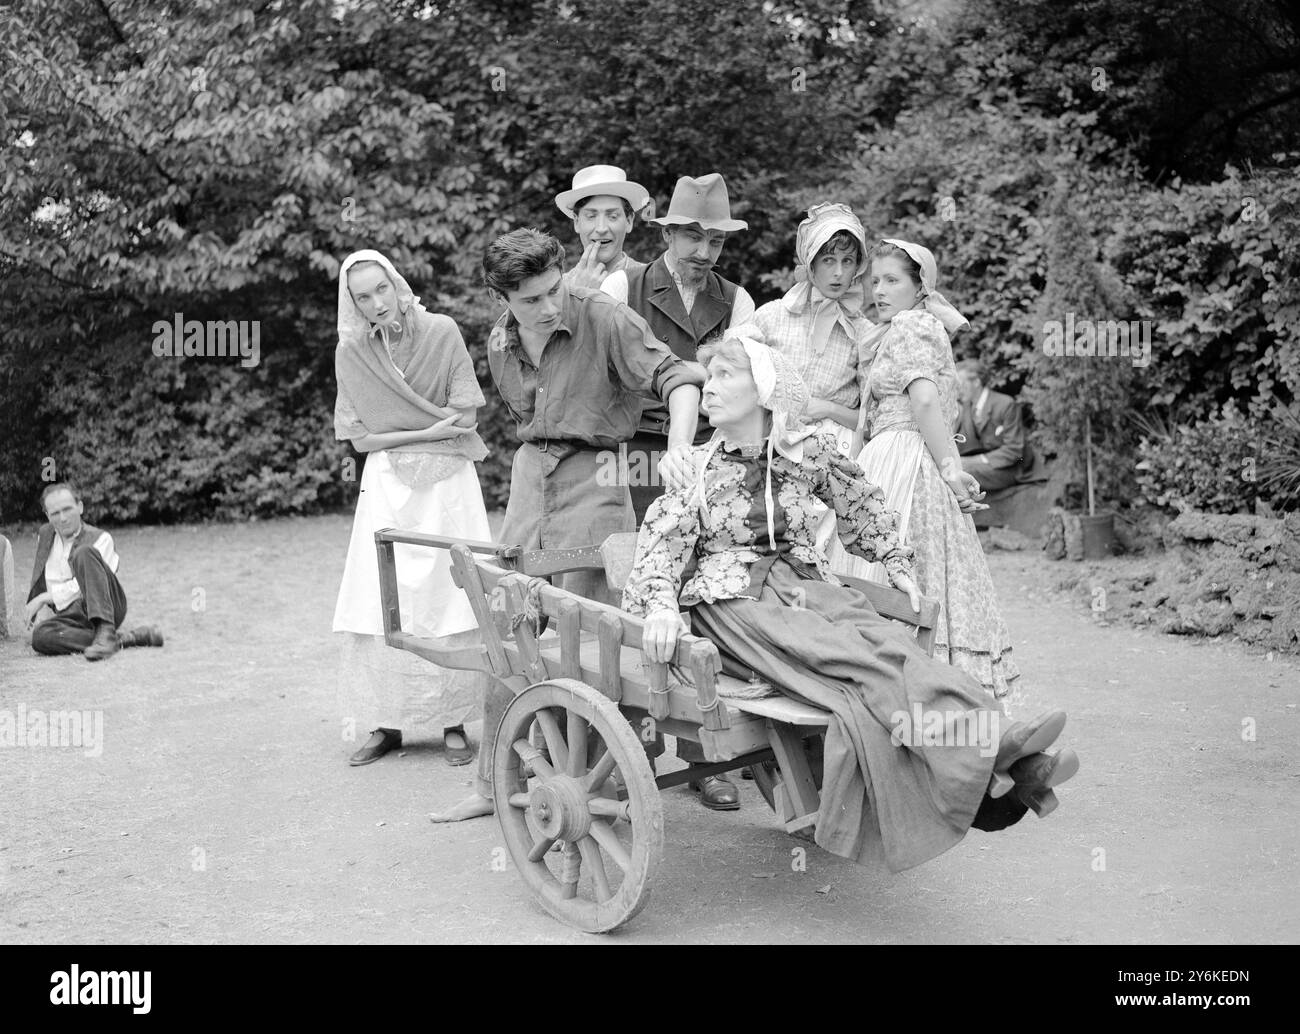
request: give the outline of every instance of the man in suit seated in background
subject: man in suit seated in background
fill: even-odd
[[[956,363],[958,394],[961,404],[954,431],[964,436],[966,441],[958,443],[963,469],[975,477],[984,491],[994,491],[1030,481],[1043,480],[1041,466],[1026,439],[1018,403],[1010,396],[990,390],[985,384],[986,370],[979,360],[967,359]]]

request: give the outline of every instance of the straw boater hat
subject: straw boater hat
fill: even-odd
[[[747,229],[747,222],[731,218],[727,189],[721,174],[711,173],[697,179],[684,176],[679,179],[674,190],[668,211],[663,217],[646,220],[661,226],[698,224],[705,230],[737,231]]]
[[[575,218],[574,205],[582,199],[593,196],[615,196],[626,200],[631,206],[634,213],[641,211],[650,200],[649,192],[641,185],[628,180],[623,169],[608,165],[594,165],[580,170],[573,176],[572,189],[562,192],[555,197],[555,203],[567,217]]]

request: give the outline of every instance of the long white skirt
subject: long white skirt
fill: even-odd
[[[386,450],[370,454],[365,465],[350,543],[332,627],[340,635],[339,698],[345,745],[358,745],[374,727],[400,729],[405,734],[432,734],[474,718],[481,702],[480,674],[443,669],[408,652],[388,647],[383,638],[375,532],[385,527],[483,541],[491,539],[487,516],[473,463],[467,460],[454,474],[425,488],[410,488],[396,477]],[[402,629],[421,636],[439,636],[467,630],[477,626],[466,596],[451,580],[449,551],[399,544],[394,548]]]
[[[901,544],[911,545],[909,535],[913,493],[918,469],[924,454],[924,441],[916,431],[886,430],[870,440],[856,458],[868,481],[881,489],[885,496],[886,507],[896,513],[899,521],[898,536]],[[844,553],[842,563],[832,562],[832,571],[889,585],[888,576],[882,564],[869,562],[861,558]]]

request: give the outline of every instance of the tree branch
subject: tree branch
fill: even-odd
[[[130,53],[137,67],[143,67],[143,59],[132,47],[127,37],[107,6],[106,0],[95,0],[96,5],[100,10],[105,20],[120,44]]]
[[[1230,140],[1236,135],[1237,131],[1243,123],[1261,112],[1300,97],[1300,86],[1292,89],[1252,105],[1235,115],[1216,130],[1216,135],[1223,134]]]

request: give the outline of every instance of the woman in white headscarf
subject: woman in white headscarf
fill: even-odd
[[[834,435],[841,453],[855,457],[861,447],[860,420],[862,389],[871,357],[864,347],[873,326],[865,314],[866,296],[863,283],[869,271],[867,239],[862,224],[849,207],[840,203],[824,203],[811,207],[796,232],[796,284],[781,298],[762,305],[752,319],[766,344],[783,355],[807,386],[810,397],[807,418],[819,431]],[[837,570],[850,562],[835,536],[835,515],[827,508],[819,526],[818,543]]]
[[[485,403],[460,332],[450,317],[428,312],[387,258],[377,251],[365,250],[350,254],[340,267],[338,293],[337,397],[334,418],[336,436],[367,454],[350,544],[332,626],[342,637],[339,687],[345,732],[371,729],[369,740],[349,759],[352,765],[370,764],[402,743],[402,731],[442,730],[448,763],[460,765],[474,758],[462,725],[480,705],[481,679],[477,674],[439,669],[409,653],[386,647],[383,634],[374,532],[386,527],[481,541],[491,538],[475,464],[488,454],[475,429],[475,410]],[[467,599],[451,580],[447,551],[397,546],[395,551],[402,629],[423,636],[448,635],[476,627]]]
[[[963,470],[950,429],[957,413],[956,376],[949,334],[969,324],[937,290],[937,263],[928,248],[899,239],[885,239],[872,251],[870,281],[877,323],[865,346],[874,354],[864,394],[864,419],[871,437],[857,459],[867,478],[883,490],[889,508],[899,515],[899,536],[915,553],[915,574],[922,593],[939,600],[941,606],[935,654],[966,671],[1008,709],[1020,701],[1018,669],[1012,656],[1010,636],[999,611],[989,570],[970,513],[982,507],[978,483]],[[881,566],[852,559],[837,572],[884,582],[887,578]]]
[[[964,671],[927,656],[906,629],[878,615],[864,594],[837,582],[815,541],[817,502],[832,507],[839,517],[840,539],[849,552],[883,565],[893,585],[920,605],[908,548],[898,542],[895,515],[852,459],[837,451],[835,438],[802,425],[808,391],[783,358],[738,327],[719,343],[701,347],[699,358],[709,371],[702,401],[716,433],[708,444],[695,447],[694,476],[653,503],[639,532],[636,556],[623,596],[623,609],[645,617],[643,648],[650,661],[668,661],[685,626],[678,607],[689,608],[691,631],[717,643],[725,670],[742,678],[755,674],[786,694],[830,711],[815,842],[836,854],[862,862],[880,857],[894,871],[917,865],[957,844],[969,828],[1000,829],[1019,820],[1029,807],[1045,815],[1056,803],[1050,791],[1079,767],[1073,751],[1043,754],[1066,724],[1063,711],[1042,715],[1029,722],[1000,723],[1001,710]],[[975,722],[965,727],[997,729],[982,745],[960,735],[942,743],[897,737],[898,716],[919,713]],[[989,792],[993,772],[1008,772],[1015,786],[1003,797]],[[697,568],[683,586],[682,578],[692,558]]]
[[[865,311],[867,304],[864,282],[869,272],[868,243],[862,223],[848,206],[840,203],[821,203],[810,208],[795,234],[796,283],[781,298],[758,307],[752,320],[767,345],[784,355],[810,392],[807,420],[821,431],[834,434],[842,452],[848,452],[852,432],[858,428],[862,378],[870,358],[861,347],[874,326]]]

